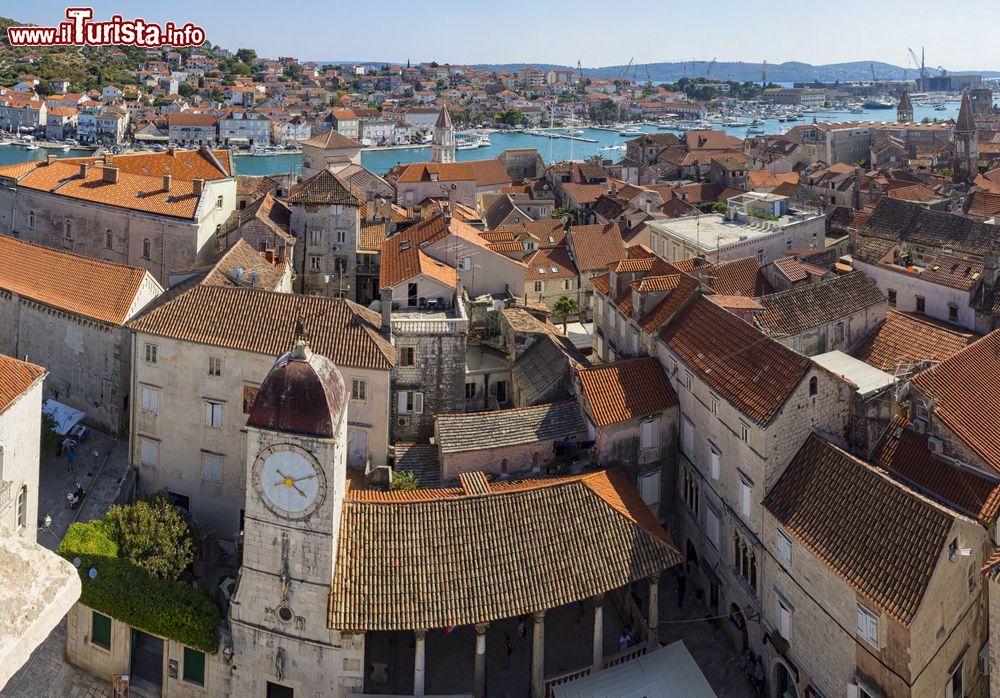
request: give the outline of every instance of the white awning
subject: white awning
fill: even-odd
[[[682,641],[678,641],[632,660],[553,688],[554,698],[718,698]]]
[[[48,398],[43,405],[42,412],[51,416],[56,423],[55,431],[60,435],[65,435],[86,416],[84,412],[77,410],[57,401]]]

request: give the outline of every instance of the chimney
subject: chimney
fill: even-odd
[[[56,160],[58,156],[57,156],[53,154],[47,154],[46,159],[46,165],[50,165],[54,163]]]
[[[204,178],[194,178],[192,182],[193,186],[193,191],[194,195],[199,196],[203,193],[204,183]]]
[[[265,260],[269,263],[273,265],[275,263],[274,254],[274,250],[265,250],[264,255]]]
[[[163,174],[163,190],[169,192],[171,187],[171,183],[172,177],[170,174]]]
[[[81,162],[79,168],[79,174],[81,178],[86,178],[89,166],[87,162]]]
[[[104,183],[115,184],[118,182],[118,175],[119,171],[118,168],[112,167],[106,165],[103,167],[102,180]]]
[[[381,288],[380,295],[381,325],[381,331],[388,336],[391,335],[392,287]]]
[[[176,152],[176,151],[175,147],[170,146],[172,147],[168,147],[167,152],[168,156],[174,156]]]
[[[446,224],[450,224],[452,217],[450,202],[446,202],[442,204],[442,210],[444,218]]]

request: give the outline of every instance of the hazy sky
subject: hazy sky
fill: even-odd
[[[778,63],[792,59],[817,64],[857,60],[878,60],[909,67],[907,45],[919,54],[922,42],[926,46],[928,66],[959,70],[1000,68],[1000,44],[975,30],[976,23],[996,13],[995,0],[968,0],[961,5],[963,17],[955,17],[945,4],[923,0],[844,1],[833,4],[803,0],[713,1],[635,0],[552,0],[522,3],[457,0],[401,0],[297,2],[293,0],[179,0],[148,2],[92,2],[97,20],[115,14],[155,21],[193,22],[206,29],[209,40],[229,48],[252,47],[265,56],[289,55],[312,60],[384,60],[398,62],[504,63],[523,62],[574,64],[580,59],[585,67],[625,64],[633,55],[638,63],[709,59]],[[66,1],[36,0],[0,8],[0,14],[49,26],[63,18]]]

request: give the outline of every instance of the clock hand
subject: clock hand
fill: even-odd
[[[304,480],[314,479],[316,478],[316,474],[312,474],[305,476],[295,479],[293,479],[293,482],[298,482]]]
[[[297,493],[304,498],[308,498],[304,491],[301,490],[298,486],[293,483],[292,482],[291,487],[294,488]]]

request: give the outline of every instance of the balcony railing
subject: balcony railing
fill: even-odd
[[[412,335],[457,334],[468,333],[468,320],[463,318],[454,319],[432,319],[422,320],[418,319],[392,320],[392,329],[394,335]]]

